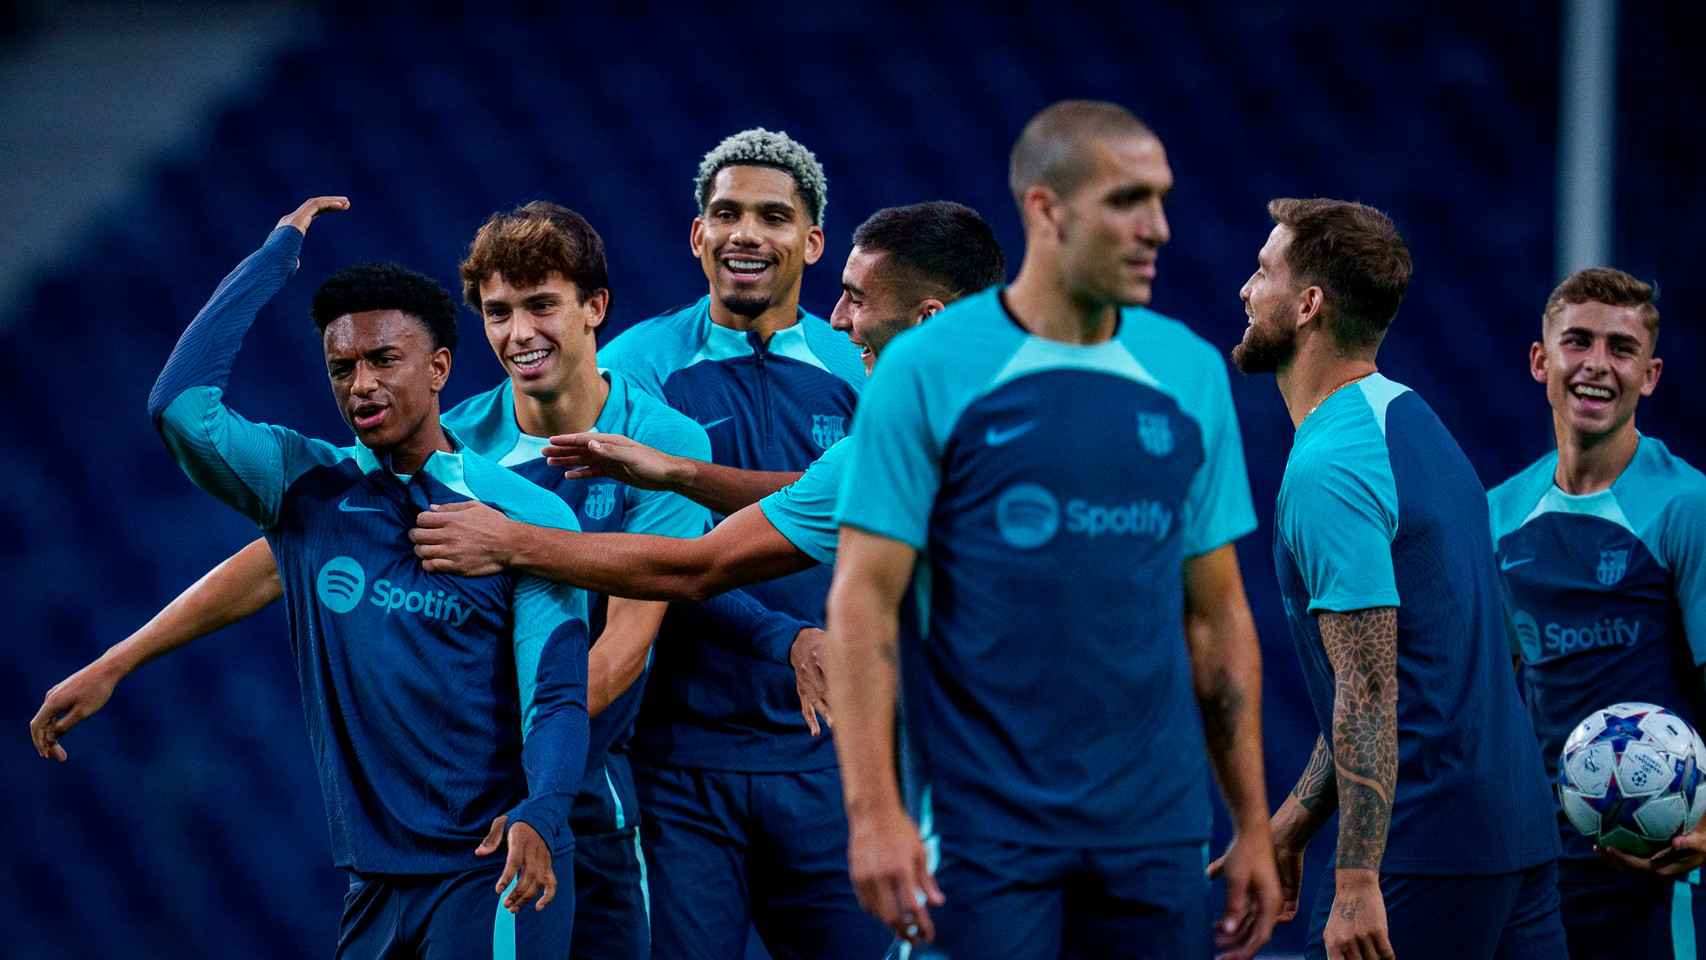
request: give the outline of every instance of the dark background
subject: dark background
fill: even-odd
[[[5,621],[0,681],[11,748],[0,752],[0,821],[9,827],[0,899],[5,956],[327,956],[345,884],[333,868],[281,612],[274,609],[133,675],[103,712],[69,736],[70,764],[50,765],[32,756],[24,727],[48,687],[129,633],[187,584],[255,535],[248,523],[196,490],[170,463],[144,413],[145,394],[179,333],[221,277],[307,195],[346,193],[354,208],[315,227],[296,277],[254,326],[234,372],[231,402],[248,415],[333,439],[349,436],[327,394],[306,302],[324,276],[357,259],[398,259],[456,286],[455,265],[489,211],[543,196],[579,209],[606,237],[615,292],[611,331],[700,296],[706,285],[686,246],[698,158],[726,134],[755,125],[785,130],[815,151],[828,172],[827,253],[805,278],[804,306],[828,315],[853,226],[878,207],[935,198],[968,202],[991,220],[1015,268],[1023,246],[1005,180],[1007,150],[1027,117],[1061,97],[1109,98],[1130,106],[1163,137],[1177,181],[1154,306],[1228,348],[1246,323],[1236,295],[1268,230],[1269,197],[1330,195],[1388,210],[1410,243],[1417,275],[1381,357],[1383,372],[1421,392],[1455,433],[1489,486],[1550,449],[1550,417],[1525,362],[1554,273],[1561,16],[1553,4],[1047,4],[708,10],[638,2],[621,14],[484,4],[477,14],[423,14],[418,5],[302,7],[315,26],[161,152],[0,316],[0,376],[11,386],[0,524]],[[1683,74],[1681,29],[1657,3],[1624,5],[1618,44],[1613,263],[1662,285],[1664,379],[1638,421],[1686,459],[1706,465],[1690,394],[1705,375],[1693,233],[1702,213],[1702,87]],[[1261,529],[1239,544],[1250,598],[1264,641],[1269,801],[1282,800],[1316,737],[1273,583],[1269,525],[1292,431],[1271,377],[1233,378]],[[472,314],[462,314],[464,344],[445,400],[455,402],[501,377]],[[0,3],[0,58],[31,43],[31,10]],[[1300,949],[1303,921],[1276,932],[1276,952]],[[1312,884],[1331,851],[1318,843],[1309,860]]]

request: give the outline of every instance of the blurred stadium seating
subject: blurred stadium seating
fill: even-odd
[[[119,639],[255,531],[195,489],[168,461],[143,412],[146,392],[176,337],[217,281],[306,195],[347,193],[354,208],[314,229],[297,276],[252,330],[233,377],[232,403],[247,415],[328,437],[348,436],[325,390],[306,303],[321,278],[353,260],[396,259],[455,284],[456,265],[476,225],[493,209],[544,196],[580,209],[607,238],[614,288],[613,330],[699,296],[705,286],[686,245],[696,159],[725,134],[754,124],[787,130],[816,151],[830,175],[826,256],[806,277],[807,308],[829,312],[853,226],[879,206],[941,197],[971,203],[992,220],[1015,265],[1022,246],[1005,183],[1006,153],[1023,120],[1049,101],[1075,95],[1126,102],[1164,137],[1178,182],[1155,306],[1229,347],[1245,325],[1236,294],[1268,229],[1263,204],[1272,195],[1345,196],[1388,209],[1411,243],[1418,275],[1383,354],[1385,372],[1421,391],[1455,432],[1490,485],[1549,446],[1549,416],[1524,361],[1552,275],[1559,20],[1549,3],[1513,12],[1462,2],[1394,12],[1384,4],[1114,6],[1036,2],[987,10],[869,4],[728,12],[653,2],[577,11],[550,4],[439,15],[407,3],[317,7],[318,29],[192,128],[15,303],[0,306],[0,377],[13,384],[12,416],[0,444],[12,468],[0,513],[7,635],[0,678],[10,732],[0,810],[11,834],[0,900],[7,956],[327,956],[344,888],[333,868],[279,610],[136,673],[102,714],[67,739],[73,762],[51,767],[26,753],[24,724],[50,685]],[[1664,284],[1666,378],[1640,422],[1699,466],[1706,448],[1694,414],[1706,368],[1687,259],[1703,204],[1692,178],[1703,156],[1699,88],[1682,82],[1679,33],[1634,4],[1625,13],[1618,142],[1618,264]],[[1241,545],[1247,584],[1265,643],[1270,799],[1282,799],[1315,737],[1275,592],[1267,524],[1291,433],[1270,379],[1233,379],[1262,529]],[[501,375],[467,313],[451,403]],[[1,56],[21,42],[28,19],[0,4]],[[1303,923],[1280,929],[1275,948],[1298,949]],[[1312,879],[1330,859],[1322,847],[1310,859]]]

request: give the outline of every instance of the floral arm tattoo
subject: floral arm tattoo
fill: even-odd
[[[1379,869],[1386,843],[1396,782],[1397,752],[1397,679],[1396,675],[1397,609],[1390,606],[1345,613],[1322,613],[1318,619],[1323,642],[1335,676],[1335,700],[1330,741],[1340,818],[1337,866],[1343,868]]]

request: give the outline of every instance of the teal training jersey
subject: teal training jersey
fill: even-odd
[[[1551,824],[1551,798],[1505,652],[1503,625],[1481,485],[1470,463],[1429,406],[1413,391],[1376,373],[1338,389],[1306,417],[1298,429],[1276,505],[1274,549],[1277,577],[1317,720],[1330,745],[1336,695],[1334,672],[1324,647],[1317,614],[1397,607],[1397,772],[1388,839],[1380,869],[1386,874],[1497,874],[1526,869],[1557,857],[1557,839]]]
[[[807,468],[800,478],[760,500],[759,506],[768,521],[802,553],[822,564],[833,564],[835,555],[839,529],[835,521],[835,510],[851,445],[847,438],[841,438]]]
[[[955,303],[925,325],[899,335],[885,351],[863,398],[838,500],[839,523],[907,544],[920,551],[901,630],[901,710],[911,769],[910,801],[927,834],[949,840],[972,837],[1068,848],[1202,842],[1209,837],[1208,765],[1183,626],[1185,559],[1216,549],[1253,530],[1255,521],[1223,357],[1183,325],[1143,308],[1124,309],[1114,338],[1093,346],[1070,345],[1030,335],[1008,312],[997,288]]]
[[[565,585],[509,572],[471,579],[423,572],[408,535],[418,514],[432,504],[479,500],[527,523],[575,530],[575,517],[561,501],[508,470],[471,452],[447,429],[454,452],[434,452],[411,476],[399,476],[362,445],[340,447],[281,427],[249,422],[224,404],[224,389],[244,331],[295,268],[303,234],[285,225],[224,280],[181,338],[150,394],[149,409],[170,452],[195,483],[261,526],[278,563],[312,751],[318,766],[336,865],[367,874],[449,874],[487,864],[473,852],[500,814],[531,824],[556,854],[573,848],[568,816],[587,748],[585,592]]]
[[[1552,452],[1488,493],[1493,537],[1515,652],[1521,661],[1524,692],[1548,772],[1555,777],[1564,739],[1591,711],[1627,700],[1663,705],[1698,729],[1706,714],[1701,666],[1706,663],[1706,475],[1670,453],[1660,440],[1642,436],[1630,464],[1606,491],[1571,496],[1554,485],[1558,456]],[[1559,812],[1558,823],[1568,857],[1594,859],[1591,846]]]

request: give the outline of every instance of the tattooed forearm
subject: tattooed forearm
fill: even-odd
[[[1221,754],[1229,751],[1238,732],[1239,720],[1247,702],[1247,696],[1241,685],[1226,671],[1222,670],[1215,674],[1205,689],[1199,690],[1198,700],[1208,746],[1211,752]]]
[[[1340,815],[1337,867],[1378,869],[1385,848],[1396,781],[1397,756],[1396,681],[1397,609],[1382,607],[1348,613],[1322,613],[1319,618],[1322,639],[1336,678],[1331,749]]]
[[[1318,737],[1306,767],[1290,793],[1309,813],[1325,818],[1337,805],[1337,784],[1334,774],[1333,753],[1324,736]]]
[[[883,662],[891,666],[898,666],[898,654],[897,643],[891,639],[878,645],[878,653]]]

